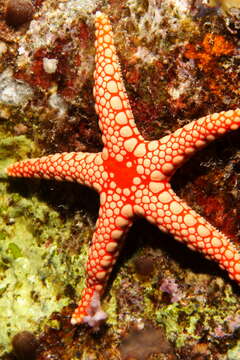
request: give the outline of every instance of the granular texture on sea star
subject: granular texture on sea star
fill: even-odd
[[[135,123],[122,78],[110,23],[107,16],[99,12],[96,15],[96,69],[94,73],[95,86],[94,91],[97,112],[104,146],[102,152],[95,154],[76,152],[57,154],[20,162],[10,166],[7,170],[8,176],[27,177],[40,177],[48,179],[75,181],[91,187],[100,193],[100,211],[88,256],[86,285],[79,304],[72,317],[72,324],[86,322],[95,327],[105,318],[98,300],[103,291],[123,243],[124,236],[131,225],[135,216],[144,217],[161,230],[172,234],[177,240],[185,243],[189,248],[202,252],[207,258],[217,261],[222,268],[228,271],[230,277],[240,283],[240,253],[227,237],[216,229],[175,194],[170,185],[171,178],[177,169],[192,155],[211,141],[229,131],[238,129],[240,125],[240,109],[208,115],[190,123],[159,140],[147,141],[140,134]]]

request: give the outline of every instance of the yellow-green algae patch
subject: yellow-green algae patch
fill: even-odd
[[[227,359],[225,360],[236,360],[240,359],[240,341],[238,341],[236,345],[231,349],[229,350],[227,354]]]
[[[195,296],[190,297],[182,300],[162,307],[156,311],[156,318],[157,322],[164,326],[168,339],[175,342],[177,347],[179,348],[183,346],[189,341],[193,339],[200,340],[202,335],[198,331],[198,327],[200,326],[209,331],[213,337],[217,337],[217,328],[223,326],[227,323],[227,319],[236,315],[236,300],[233,295],[231,286],[226,286],[224,292],[223,297],[221,300],[221,305],[216,301],[215,303],[207,304],[205,300]]]
[[[9,181],[3,177],[0,186],[0,321],[1,325],[0,338],[0,355],[9,350],[12,336],[20,330],[40,331],[53,311],[59,311],[71,301],[65,293],[66,286],[70,285],[75,288],[77,295],[83,285],[84,273],[84,267],[86,256],[86,245],[82,247],[81,255],[71,255],[61,250],[61,245],[70,238],[71,220],[62,220],[57,212],[45,203],[39,200],[37,196],[23,197],[16,191],[9,189]],[[29,156],[30,152],[34,152],[33,143],[24,136],[13,137],[3,133],[0,126],[0,174],[3,175],[5,167],[15,161]]]
[[[210,0],[209,3],[210,6],[221,6],[222,9],[226,11],[227,11],[232,8],[240,8],[240,4],[239,0]]]

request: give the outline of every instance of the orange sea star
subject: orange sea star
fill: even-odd
[[[169,233],[192,249],[200,251],[208,258],[217,261],[222,268],[228,271],[230,277],[240,283],[240,254],[230,240],[200,216],[175,194],[170,185],[170,181],[177,168],[198,150],[217,137],[240,127],[240,109],[208,115],[190,123],[158,141],[145,141],[136,126],[122,79],[119,63],[113,41],[113,35],[108,17],[102,13],[96,12],[96,62],[94,94],[96,102],[96,111],[99,117],[99,125],[102,132],[103,150],[99,153],[90,153],[74,152],[51,155],[16,163],[7,168],[8,176],[21,177],[41,177],[49,179],[76,181],[91,187],[100,193],[100,209],[87,264],[87,278],[80,302],[72,317],[72,323],[88,322],[93,327],[106,316],[101,310],[99,300],[123,242],[123,238],[136,216],[144,217],[164,231]]]

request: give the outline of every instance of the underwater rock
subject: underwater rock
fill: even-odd
[[[33,16],[34,12],[34,7],[31,1],[32,0],[9,0],[7,1],[6,10],[6,15],[5,13],[7,23],[13,27],[17,27],[31,20]]]
[[[13,337],[12,344],[14,352],[14,353],[19,360],[34,360],[36,357],[36,351],[38,346],[38,342],[36,338],[31,332],[27,331],[23,331],[18,333]]]

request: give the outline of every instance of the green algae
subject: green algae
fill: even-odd
[[[117,304],[116,292],[113,290],[111,290],[110,293],[111,298],[109,300],[107,304],[107,308],[106,311],[108,316],[106,322],[109,325],[114,326],[116,327],[118,323],[118,319]]]
[[[224,294],[221,300],[222,305],[221,307],[217,301],[213,304],[207,304],[206,301],[199,301],[199,299],[194,296],[181,301],[163,307],[156,311],[156,318],[157,322],[162,324],[165,328],[168,339],[175,342],[177,348],[184,346],[191,339],[200,340],[202,336],[198,331],[198,325],[209,331],[213,337],[217,337],[217,331],[215,335],[215,329],[224,325],[229,317],[234,315],[236,311],[236,299],[231,295],[232,291],[230,286],[227,286]]]
[[[14,183],[10,189],[8,180],[4,176],[4,170],[10,163],[36,154],[37,150],[29,139],[22,135],[14,138],[0,128],[0,172],[2,179],[0,183],[0,316],[1,327],[0,336],[0,355],[10,350],[11,338],[18,332],[24,330],[39,332],[47,322],[50,315],[55,311],[59,311],[72,300],[66,294],[66,287],[70,285],[76,289],[76,293],[79,294],[84,285],[84,267],[86,259],[87,243],[82,246],[80,255],[72,254],[62,250],[61,246],[71,238],[72,219],[63,220],[58,213],[38,198],[36,194],[24,197],[14,190]]]
[[[225,360],[236,360],[240,359],[240,341],[238,341],[236,345],[231,349],[229,350],[227,354],[227,359]]]
[[[197,335],[194,335],[195,326],[200,317],[199,313],[198,315],[197,305],[191,303],[187,306],[183,307],[178,303],[174,303],[167,306],[165,306],[160,310],[156,312],[156,320],[165,326],[166,333],[168,338],[173,341],[175,340],[178,348],[184,345],[186,340],[190,337],[193,338],[198,339]],[[183,315],[189,319],[182,322],[178,319]],[[192,317],[195,313],[195,318]]]

